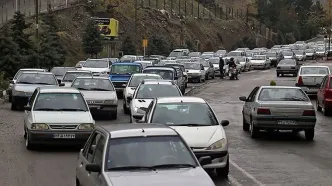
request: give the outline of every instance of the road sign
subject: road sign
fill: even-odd
[[[143,47],[147,47],[148,45],[148,40],[147,39],[143,39],[142,45]]]

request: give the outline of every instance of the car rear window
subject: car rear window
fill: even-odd
[[[303,67],[305,68],[301,68],[301,70],[300,74],[320,74],[325,75],[323,74],[328,74],[329,72],[328,68],[324,67]]]
[[[308,97],[306,95],[301,89],[293,88],[263,88],[260,93],[258,99],[258,100],[263,101],[309,101]]]

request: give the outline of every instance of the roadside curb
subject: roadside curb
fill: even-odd
[[[183,95],[188,96],[189,96],[195,93],[195,90],[199,89],[208,84],[216,82],[216,81],[217,80],[213,79],[209,81],[206,81],[200,85],[192,87]]]

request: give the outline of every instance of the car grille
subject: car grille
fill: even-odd
[[[87,103],[88,105],[93,104],[103,104],[104,101],[102,100],[87,100]]]
[[[51,130],[52,129],[56,129],[61,130],[59,129],[66,130],[71,130],[76,129],[78,125],[50,125]]]
[[[126,86],[124,84],[128,83],[126,82],[112,82],[115,88],[125,88]]]

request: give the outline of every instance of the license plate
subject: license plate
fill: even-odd
[[[74,139],[75,138],[75,134],[55,134],[54,133],[53,138],[60,139]]]
[[[280,120],[279,119],[278,124],[283,125],[296,125],[296,121],[290,120]]]

